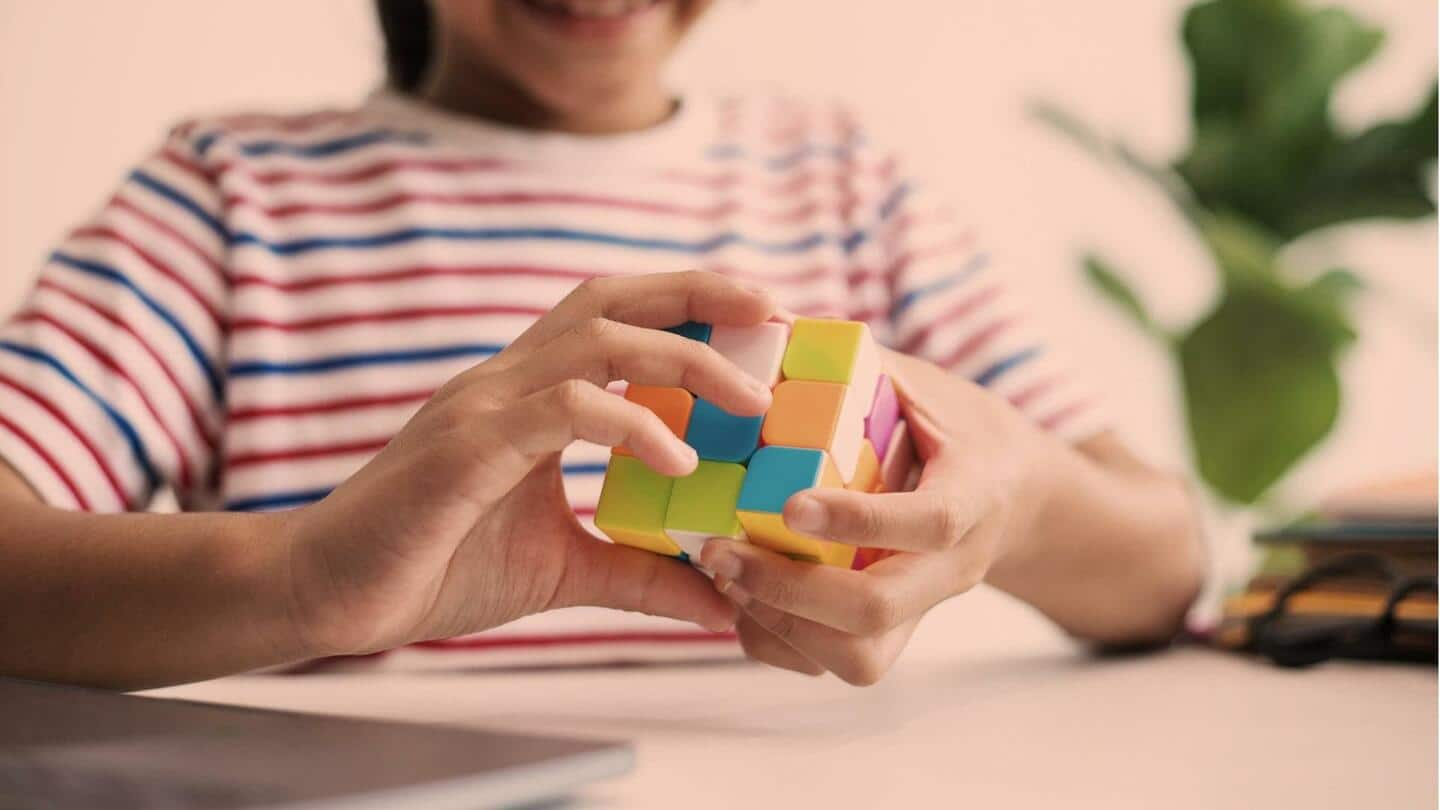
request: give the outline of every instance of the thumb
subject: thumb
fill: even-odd
[[[623,545],[605,542],[586,533],[573,546],[552,607],[579,606],[597,606],[637,612],[689,621],[715,633],[733,629],[738,614],[736,606],[716,590],[710,580],[685,562]]]
[[[785,504],[784,518],[788,527],[796,531],[851,545],[919,552],[944,550],[953,546],[970,530],[978,516],[970,513],[957,499],[938,490],[921,489],[913,492],[875,494],[828,488],[819,488],[798,493]]]

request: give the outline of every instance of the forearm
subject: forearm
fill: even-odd
[[[1040,481],[1028,524],[1012,541],[1008,553],[995,563],[986,580],[1031,604],[1072,635],[1102,644],[1141,644],[1168,640],[1182,625],[1184,614],[1199,590],[1203,567],[1197,514],[1182,481],[1155,471],[1132,458],[1118,441],[1106,435],[1076,448],[1048,438],[1040,441]]]
[[[288,607],[292,603],[287,560],[280,546],[279,516],[220,514],[162,515],[90,515],[69,513],[0,493],[0,674],[130,689],[206,678],[302,659],[307,654]]]

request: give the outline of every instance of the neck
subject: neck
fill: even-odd
[[[447,110],[529,129],[585,134],[612,134],[642,130],[663,122],[674,112],[675,101],[660,83],[659,78],[598,89],[589,86],[558,101],[542,99],[505,76],[492,65],[466,55],[462,48],[450,47],[442,40],[434,65],[417,92],[418,97]]]

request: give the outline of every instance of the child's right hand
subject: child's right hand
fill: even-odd
[[[286,515],[282,524],[290,540],[294,621],[316,655],[355,654],[479,631],[540,611],[570,605],[597,605],[677,617],[720,631],[732,625],[736,609],[691,567],[653,554],[598,541],[576,521],[563,492],[559,452],[575,440],[630,447],[636,456],[664,475],[686,475],[696,467],[695,453],[651,412],[603,389],[612,380],[687,388],[738,415],[759,415],[769,406],[770,391],[704,344],[656,329],[694,320],[745,327],[771,318],[776,306],[769,296],[714,274],[691,272],[595,280],[581,285],[500,354],[454,378],[428,402],[378,456],[321,502]]]

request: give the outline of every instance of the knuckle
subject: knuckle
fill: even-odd
[[[571,378],[556,384],[551,390],[552,401],[562,412],[573,415],[579,412],[587,400],[589,393],[590,385],[582,380],[575,378]]]
[[[841,502],[836,512],[847,535],[856,539],[867,540],[874,540],[880,537],[884,530],[884,521],[876,508],[863,499],[850,498]]]
[[[858,600],[859,612],[858,619],[859,631],[869,634],[880,633],[893,628],[902,621],[902,609],[898,599],[888,592],[875,586],[868,586],[861,594]]]
[[[946,498],[941,501],[936,517],[940,549],[950,549],[959,543],[965,530],[959,505],[952,498]]]
[[[846,657],[846,665],[836,674],[847,683],[853,686],[864,687],[874,686],[884,679],[889,669],[888,662],[875,646],[867,641],[860,641],[855,644]]]
[[[596,277],[587,279],[576,286],[568,296],[572,300],[582,304],[587,311],[599,311],[603,310],[605,284],[603,278]]]
[[[592,317],[580,322],[574,329],[577,338],[582,342],[581,346],[590,346],[595,344],[608,342],[614,336],[617,326],[615,322],[603,317]]]
[[[778,612],[766,626],[777,637],[788,642],[794,639],[797,628],[797,624],[794,616],[784,612]]]

